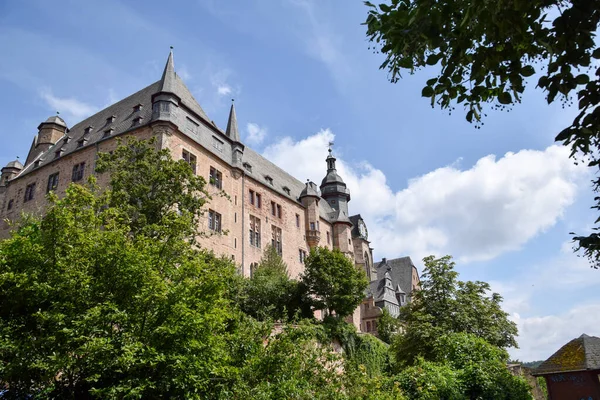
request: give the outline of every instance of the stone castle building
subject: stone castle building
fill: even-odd
[[[232,104],[226,129],[222,130],[208,117],[174,69],[173,55],[171,51],[161,79],[69,128],[62,118],[54,115],[40,124],[24,164],[16,160],[1,168],[0,189],[0,236],[7,237],[9,228],[7,221],[16,219],[22,212],[43,213],[46,203],[45,195],[52,190],[61,196],[71,182],[85,182],[88,176],[95,173],[95,161],[99,152],[108,152],[116,147],[116,137],[132,135],[140,139],[156,138],[159,147],[169,149],[174,159],[185,159],[197,174],[206,177],[209,192],[227,192],[229,199],[213,195],[200,230],[217,232],[228,230],[228,235],[212,235],[200,240],[204,247],[229,257],[239,266],[242,274],[248,277],[260,260],[266,246],[273,245],[286,263],[291,277],[296,278],[302,273],[304,260],[311,248],[317,246],[340,249],[373,281],[364,303],[352,316],[353,323],[363,331],[376,331],[376,319],[385,306],[395,315],[418,283],[418,276],[411,260],[395,267],[388,261],[374,263],[366,226],[360,215],[349,215],[350,192],[336,168],[336,159],[330,150],[324,166],[324,177],[319,186],[313,182],[302,183],[242,143],[238,128],[235,109]],[[394,268],[404,268],[412,278],[399,280],[407,274],[395,273]],[[108,176],[98,176],[98,184],[107,186]]]

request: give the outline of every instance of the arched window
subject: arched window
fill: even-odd
[[[367,252],[365,252],[364,255],[365,267],[365,271],[368,278],[370,279],[371,273],[370,265],[369,256]]]

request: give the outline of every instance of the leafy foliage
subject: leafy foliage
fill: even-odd
[[[377,329],[379,338],[386,343],[391,343],[393,336],[398,333],[401,327],[401,323],[399,319],[391,316],[387,308],[384,308],[381,315],[378,320]]]
[[[336,249],[332,251],[324,247],[311,249],[311,251],[305,262],[305,269],[302,279],[308,290],[308,294],[314,296],[316,308],[326,310],[330,313],[334,313],[340,318],[350,315],[360,303],[364,296],[364,292],[368,284],[364,273],[356,268],[349,258]]]
[[[389,70],[391,82],[398,82],[403,70],[411,73],[420,68],[435,66],[439,71],[437,76],[428,80],[421,95],[430,99],[432,107],[437,104],[442,108],[453,108],[458,104],[464,105],[467,121],[482,124],[483,104],[490,103],[501,109],[520,102],[528,79],[537,73],[537,86],[545,92],[548,104],[561,98],[565,103],[576,97],[579,113],[572,123],[556,136],[556,140],[572,148],[571,157],[583,156],[589,160],[589,166],[597,168],[600,164],[600,69],[597,61],[600,57],[600,48],[594,40],[600,20],[600,0],[444,0],[392,0],[390,4],[374,5],[368,1],[367,36],[386,57],[380,68]],[[577,246],[596,268],[600,266],[600,235],[574,236]],[[600,176],[594,180],[595,191],[600,191]],[[594,207],[600,210],[600,195]]]
[[[118,146],[112,153],[100,153],[96,168],[97,173],[110,173],[110,184],[111,194],[107,199],[108,206],[117,208],[127,215],[129,227],[133,234],[141,233],[147,236],[162,239],[174,233],[192,240],[199,234],[198,229],[200,219],[203,214],[203,207],[210,197],[205,189],[206,183],[203,177],[195,175],[189,164],[182,160],[174,161],[171,157],[168,149],[156,150],[154,139],[143,141],[130,137],[124,144],[121,140]]]
[[[110,207],[111,195],[99,196],[94,187],[70,185],[64,200],[55,199],[43,220],[28,219],[11,238],[0,243],[0,380],[8,384],[10,396],[18,398],[31,394],[40,397],[59,398],[154,398],[168,396],[200,398],[210,390],[212,380],[220,374],[227,363],[227,322],[231,316],[225,294],[235,268],[229,262],[193,249],[183,237],[175,216],[164,225],[157,221],[154,226],[166,236],[161,242],[140,232],[146,231],[130,224],[129,209]]]
[[[433,345],[437,339],[445,334],[463,332],[472,334],[485,340],[489,343],[500,348],[516,346],[515,336],[517,332],[516,325],[508,319],[508,314],[501,309],[502,297],[495,293],[488,297],[489,285],[484,282],[460,282],[450,255],[438,259],[430,256],[423,259],[425,267],[421,279],[421,289],[414,293],[412,302],[401,308],[400,318],[405,325],[405,332],[395,337],[393,344],[397,362],[401,365],[414,363],[418,356],[422,356],[428,361],[435,350]]]
[[[266,250],[257,268],[253,273],[250,279],[239,277],[238,282],[239,289],[235,300],[243,312],[261,321],[269,320],[286,321],[299,317],[312,318],[311,301],[305,296],[306,290],[303,283],[290,279],[287,273],[287,266],[275,249],[270,246]]]

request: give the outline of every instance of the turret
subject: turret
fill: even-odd
[[[298,198],[306,209],[305,216],[306,238],[308,245],[312,248],[319,245],[320,238],[319,217],[320,216],[319,209],[319,202],[321,199],[316,184],[308,180],[305,187]]]
[[[26,160],[26,165],[27,165],[52,146],[67,132],[67,126],[64,120],[57,115],[50,117],[38,126],[38,133],[35,137]]]
[[[321,197],[326,200],[329,204],[336,212],[336,220],[350,223],[348,216],[348,203],[350,200],[350,193],[346,185],[337,172],[336,165],[336,158],[332,155],[332,151],[330,147],[328,157],[326,158],[327,168],[327,173],[322,182],[320,187],[321,191]]]
[[[176,111],[175,111],[178,106],[180,99],[176,94],[176,76],[174,68],[173,53],[172,46],[163,72],[158,90],[152,97],[152,121],[168,121],[175,122]]]
[[[230,138],[233,142],[232,147],[232,162],[233,166],[242,169],[242,158],[244,149],[244,145],[241,143],[240,138],[238,127],[237,118],[235,109],[232,98],[232,103],[228,120],[226,131],[226,136]]]
[[[23,168],[23,166],[19,160],[10,161],[6,166],[1,169],[0,186],[6,186],[7,182],[17,176]]]
[[[342,252],[353,258],[353,246],[351,238],[351,229],[353,225],[348,216],[348,203],[350,200],[350,193],[346,185],[337,172],[336,165],[336,159],[332,154],[331,148],[329,148],[329,153],[326,159],[327,167],[327,173],[320,186],[321,192],[321,197],[326,200],[333,210],[332,220],[333,224],[333,245]]]

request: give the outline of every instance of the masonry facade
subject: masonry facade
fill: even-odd
[[[47,204],[45,195],[52,190],[61,197],[71,182],[85,182],[90,175],[95,173],[95,163],[99,153],[114,150],[117,137],[135,136],[140,139],[155,137],[160,148],[169,149],[174,159],[186,159],[196,173],[206,178],[208,191],[213,195],[200,227],[202,231],[216,233],[199,239],[201,246],[232,258],[244,276],[249,276],[262,257],[264,249],[270,245],[276,248],[286,262],[291,277],[297,279],[304,269],[304,259],[313,246],[341,249],[372,280],[379,280],[364,221],[359,215],[349,216],[350,192],[337,172],[335,158],[330,150],[324,166],[325,175],[319,187],[313,182],[302,183],[242,143],[240,139],[235,108],[232,104],[226,129],[222,130],[210,119],[175,72],[171,52],[160,80],[69,128],[62,118],[54,115],[40,124],[24,164],[16,160],[2,168],[0,182],[0,236],[6,237],[10,229],[9,221],[17,219],[22,212],[42,214]],[[350,319],[361,330],[362,307]],[[108,176],[97,176],[100,186],[107,185]],[[227,197],[218,195],[225,192]]]

